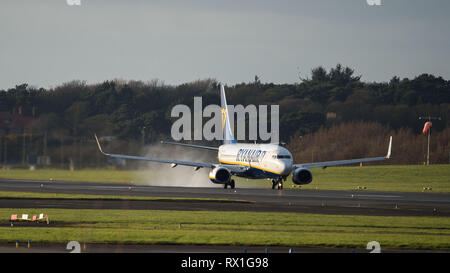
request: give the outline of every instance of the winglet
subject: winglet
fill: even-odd
[[[392,136],[390,136],[390,138],[388,150],[387,154],[385,158],[388,159],[390,159],[392,146]]]
[[[102,150],[101,146],[97,137],[95,133],[94,136],[96,140],[98,147],[101,153],[104,154],[104,152]]]

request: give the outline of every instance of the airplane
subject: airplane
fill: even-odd
[[[313,178],[310,168],[320,167],[325,168],[331,166],[360,163],[365,162],[380,161],[390,159],[392,146],[392,136],[390,137],[388,149],[386,156],[378,157],[333,161],[309,163],[297,164],[293,164],[293,158],[290,152],[284,147],[277,144],[251,144],[237,143],[233,136],[230,125],[224,86],[220,84],[220,89],[222,116],[222,122],[223,144],[218,147],[205,146],[173,142],[167,142],[165,143],[189,147],[217,151],[219,163],[209,163],[185,161],[170,159],[164,159],[107,153],[103,152],[101,145],[96,135],[94,135],[100,152],[107,157],[123,159],[148,161],[169,164],[173,168],[179,165],[194,167],[194,170],[205,168],[210,169],[209,178],[212,183],[219,184],[223,184],[225,189],[229,186],[233,190],[235,187],[235,182],[233,176],[251,179],[268,179],[272,181],[272,189],[283,190],[283,182],[291,175],[293,183],[299,185],[305,185],[311,183]]]

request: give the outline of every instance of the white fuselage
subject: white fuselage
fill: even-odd
[[[290,152],[286,148],[273,144],[224,144],[219,147],[218,160],[223,164],[238,165],[250,167],[250,171],[241,176],[249,178],[272,178],[289,175],[292,169],[293,160]]]

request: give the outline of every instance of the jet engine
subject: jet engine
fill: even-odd
[[[312,177],[312,173],[307,169],[303,168],[296,168],[292,173],[292,182],[298,185],[305,185],[311,183],[313,178]]]
[[[230,179],[231,179],[231,175],[228,169],[220,167],[210,170],[209,177],[212,182],[218,184],[225,184],[229,183]]]

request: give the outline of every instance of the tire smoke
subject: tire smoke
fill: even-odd
[[[222,186],[211,183],[208,175],[210,170],[211,169],[201,168],[195,172],[194,167],[184,166],[179,165],[173,168],[168,164],[152,162],[140,162],[140,167],[138,168],[142,171],[138,180],[143,181],[143,184],[155,186],[167,186],[190,187],[218,187]],[[214,151],[200,150],[172,145],[162,144],[156,144],[143,147],[143,151],[141,154],[147,157],[165,159],[169,159],[198,162],[217,162],[216,155],[218,154]]]

